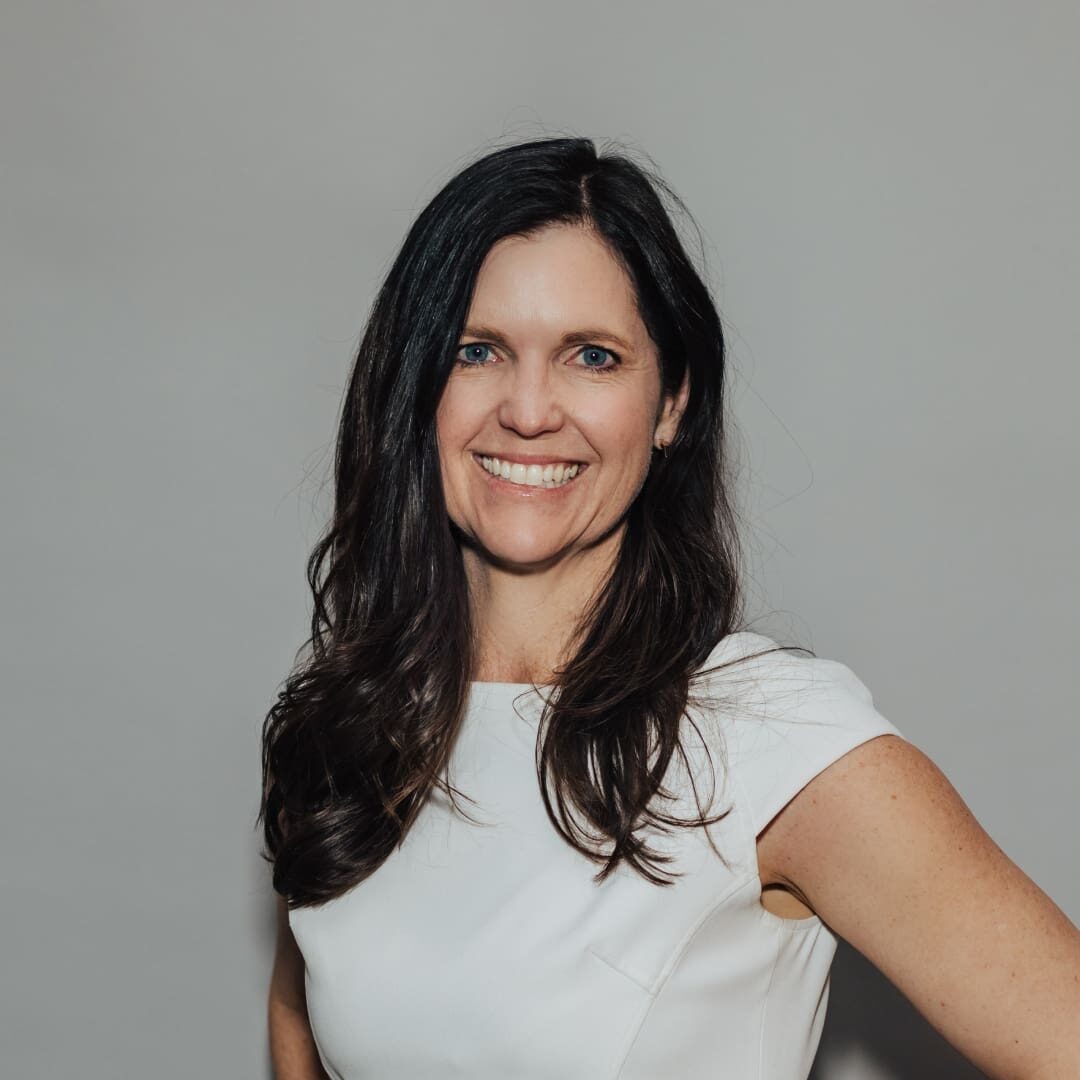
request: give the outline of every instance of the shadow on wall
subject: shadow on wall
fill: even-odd
[[[837,1080],[850,1077],[882,1080],[988,1080],[983,1072],[969,1063],[919,1014],[906,998],[859,952],[840,939],[831,974],[830,1000],[819,1051],[808,1080]]]

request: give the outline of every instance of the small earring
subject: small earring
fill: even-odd
[[[661,451],[666,459],[667,453],[667,448],[668,444],[665,442],[660,442],[656,444],[656,449]]]

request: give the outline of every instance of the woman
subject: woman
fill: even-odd
[[[1080,932],[992,842],[939,770],[874,708],[869,690],[844,664],[796,653],[742,627],[738,549],[724,441],[724,346],[718,314],[665,213],[662,182],[618,154],[598,156],[589,139],[549,139],[504,148],[466,167],[417,218],[376,300],[346,393],[337,447],[334,521],[308,565],[315,600],[310,657],[291,676],[265,724],[263,827],[279,900],[279,942],[269,998],[271,1050],[278,1077],[507,1078],[806,1077],[820,1036],[836,939],[842,936],[873,961],[960,1051],[993,1077],[1080,1077]]]

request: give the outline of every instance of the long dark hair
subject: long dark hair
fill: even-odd
[[[579,621],[576,655],[557,675],[557,692],[545,704],[537,750],[538,782],[551,822],[569,843],[602,867],[595,879],[602,882],[623,859],[652,883],[672,884],[657,865],[670,860],[637,835],[645,827],[709,825],[726,815],[673,818],[652,805],[669,794],[662,782],[676,752],[687,762],[681,731],[694,677],[716,644],[740,625],[740,555],[726,458],[725,348],[719,315],[664,206],[664,195],[685,212],[682,201],[658,175],[619,151],[599,154],[591,139],[558,137],[505,146],[469,164],[446,184],[416,218],[374,301],[345,393],[336,444],[333,518],[308,560],[307,575],[314,599],[308,655],[296,664],[263,724],[261,821],[275,889],[294,907],[315,905],[339,896],[377,870],[400,844],[433,789],[462,794],[444,778],[474,671],[473,625],[459,540],[444,502],[435,429],[436,409],[454,361],[478,272],[488,250],[504,236],[527,236],[553,224],[583,225],[601,237],[633,281],[641,317],[659,352],[663,393],[673,395],[688,372],[690,396],[666,456],[655,455],[645,483],[630,507],[614,570]]]

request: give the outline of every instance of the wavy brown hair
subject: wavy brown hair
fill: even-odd
[[[682,740],[693,680],[715,646],[740,625],[740,557],[725,444],[725,348],[720,319],[707,288],[684,250],[663,199],[686,209],[664,180],[620,151],[599,153],[589,138],[550,138],[501,147],[466,166],[440,190],[413,223],[374,301],[346,388],[336,441],[333,514],[308,561],[307,577],[314,598],[310,636],[263,723],[261,824],[275,889],[295,908],[334,899],[376,871],[401,843],[433,789],[440,788],[460,812],[447,770],[475,671],[474,632],[458,531],[446,513],[435,432],[436,409],[456,354],[478,271],[488,250],[504,236],[528,236],[554,223],[586,226],[602,239],[630,277],[641,317],[659,353],[663,393],[674,394],[687,372],[690,396],[667,455],[655,455],[643,486],[625,514],[625,530],[612,572],[581,617],[572,640],[579,643],[545,706],[537,742],[538,785],[551,823],[569,843],[602,867],[594,880],[603,881],[623,860],[657,886],[673,881],[658,868],[670,858],[649,848],[642,829],[709,825],[726,815],[700,812],[687,820],[665,814],[656,803],[672,795],[662,783],[675,754],[689,764]]]

